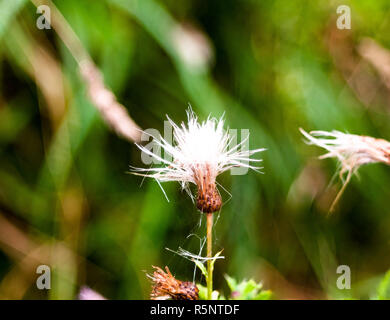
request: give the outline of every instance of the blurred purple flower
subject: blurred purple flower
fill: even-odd
[[[80,291],[79,294],[78,299],[81,300],[105,300],[107,299],[100,294],[90,288],[86,286],[83,286]]]

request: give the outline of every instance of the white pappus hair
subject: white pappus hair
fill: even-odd
[[[263,160],[259,159],[254,159],[250,156],[266,149],[245,150],[241,150],[243,145],[249,137],[249,136],[239,143],[233,146],[231,145],[234,138],[228,131],[224,129],[224,117],[217,119],[209,116],[205,121],[199,122],[197,117],[190,107],[187,111],[187,123],[182,122],[180,126],[175,123],[167,116],[169,122],[173,128],[174,143],[170,143],[160,136],[155,142],[166,152],[172,156],[172,162],[164,159],[142,145],[137,144],[141,151],[162,162],[163,166],[148,168],[132,168],[133,173],[144,176],[154,178],[159,182],[174,181],[178,181],[183,189],[193,198],[189,186],[190,182],[198,186],[198,196],[203,193],[206,201],[208,194],[212,199],[216,194],[215,182],[218,175],[234,167],[246,167],[255,170],[261,169],[261,167],[254,166],[249,163],[254,162],[259,162]],[[204,212],[212,208],[204,209],[198,208]]]

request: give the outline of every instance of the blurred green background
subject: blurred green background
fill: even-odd
[[[167,113],[176,123],[186,120],[185,111],[189,103],[202,120],[210,114],[219,118],[225,112],[226,126],[250,130],[250,148],[268,148],[262,154],[264,175],[252,171],[242,176],[221,175],[217,180],[232,196],[221,190],[225,202],[215,228],[214,249],[223,249],[224,260],[216,261],[215,289],[228,290],[223,275],[228,274],[238,279],[251,278],[260,281],[280,299],[374,298],[380,281],[390,266],[389,168],[381,164],[363,167],[347,188],[334,215],[326,216],[340,185],[338,178],[330,182],[338,167],[334,160],[317,160],[323,150],[305,144],[298,128],[309,130],[338,130],[390,139],[390,109],[389,90],[377,71],[360,56],[357,47],[365,36],[390,49],[390,4],[387,0],[367,1],[212,1],[100,0],[60,0],[54,2],[103,74],[105,82],[141,129],[154,128],[162,132]],[[111,131],[89,99],[75,60],[54,29],[38,30],[36,8],[30,1],[1,1],[0,9],[0,297],[4,299],[75,299],[81,285],[87,285],[109,299],[148,299],[151,286],[144,273],[152,271],[152,265],[168,266],[178,279],[193,280],[194,264],[167,250],[181,247],[195,253],[199,251],[200,238],[205,235],[204,223],[199,226],[201,216],[177,183],[164,183],[169,203],[156,182],[127,174],[130,165],[144,168],[138,147]],[[47,263],[52,269],[51,290],[36,289],[36,266]],[[352,30],[336,29],[337,8],[341,3],[351,6]],[[352,290],[338,290],[336,269],[340,264],[351,267]],[[196,281],[203,281],[198,271]]]

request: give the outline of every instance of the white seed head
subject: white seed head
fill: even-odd
[[[331,206],[329,212],[333,212],[335,207],[342,195],[353,174],[355,174],[360,166],[365,164],[381,162],[390,165],[390,142],[382,139],[378,139],[367,136],[361,136],[352,134],[348,134],[337,131],[327,132],[329,131],[313,131],[309,133],[300,128],[301,133],[307,138],[307,143],[319,146],[327,150],[328,152],[320,157],[320,159],[330,158],[333,157],[338,159],[341,165],[341,168],[339,174],[343,183],[341,188]],[[344,173],[347,173],[346,179],[343,178]]]
[[[390,142],[382,139],[378,139],[371,137],[344,133],[337,131],[327,132],[329,131],[313,131],[309,134],[302,129],[300,129],[301,133],[308,139],[307,143],[319,146],[327,150],[328,152],[320,157],[320,159],[335,157],[341,162],[341,175],[345,172],[355,173],[358,168],[364,164],[381,162],[383,163],[390,164]]]
[[[207,193],[212,199],[216,194],[215,182],[217,175],[234,167],[245,167],[256,170],[261,168],[249,164],[252,162],[260,162],[262,159],[252,159],[250,156],[265,149],[247,150],[241,150],[243,145],[248,137],[240,143],[233,146],[231,145],[234,138],[228,131],[224,129],[224,121],[223,116],[219,119],[208,117],[206,121],[199,122],[197,117],[190,108],[187,112],[188,121],[187,124],[183,123],[179,126],[168,117],[168,120],[173,128],[174,143],[172,144],[161,137],[154,140],[163,150],[172,156],[172,161],[166,160],[155,154],[143,146],[136,144],[142,151],[161,161],[165,165],[155,168],[133,168],[134,173],[149,177],[154,178],[159,182],[174,181],[178,181],[181,185],[189,194],[193,199],[189,187],[189,182],[198,185],[198,196],[203,193],[207,202]]]

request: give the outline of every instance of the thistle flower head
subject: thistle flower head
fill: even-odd
[[[152,286],[151,299],[154,300],[165,300],[169,299],[178,300],[199,300],[199,290],[193,282],[184,282],[176,279],[171,273],[167,266],[165,267],[166,273],[160,267],[152,266],[155,270],[153,275],[146,275],[151,279],[153,284]]]
[[[356,173],[359,167],[365,164],[382,162],[390,166],[390,143],[388,141],[367,136],[361,136],[352,134],[348,134],[337,131],[327,132],[329,131],[313,131],[309,133],[300,128],[301,133],[308,139],[307,143],[319,146],[327,150],[328,152],[319,158],[322,159],[334,157],[338,159],[341,165],[340,173],[340,177],[343,182],[342,187],[338,193],[330,208],[330,212],[332,212],[350,180],[353,174]],[[345,181],[343,178],[344,173],[348,173]]]
[[[228,131],[224,130],[224,121],[223,116],[219,119],[208,117],[206,121],[199,122],[197,117],[190,108],[187,112],[188,120],[187,124],[183,123],[179,126],[168,117],[168,119],[173,128],[173,132],[175,143],[171,144],[161,137],[156,142],[163,150],[172,156],[173,161],[168,161],[153,153],[145,147],[138,145],[141,150],[164,163],[161,167],[148,169],[134,168],[135,173],[154,178],[159,182],[172,181],[178,181],[181,185],[188,193],[192,197],[189,187],[189,183],[196,184],[198,188],[197,205],[198,209],[203,212],[211,213],[219,210],[222,204],[221,198],[216,187],[216,177],[221,173],[235,167],[247,167],[255,170],[260,168],[250,165],[250,162],[261,161],[260,159],[251,159],[250,156],[265,149],[247,150],[239,150],[245,140],[235,146],[231,146],[234,137],[230,135]]]
[[[319,146],[327,150],[329,152],[319,157],[322,159],[333,157],[337,158],[341,164],[341,169],[340,174],[347,172],[355,173],[359,167],[365,164],[381,162],[383,163],[390,164],[390,142],[382,139],[378,139],[371,137],[344,133],[337,131],[328,132],[326,131],[313,131],[309,134],[302,129],[300,129],[301,133],[308,139],[307,143]]]

